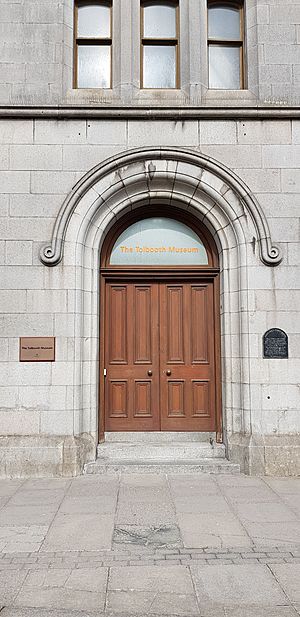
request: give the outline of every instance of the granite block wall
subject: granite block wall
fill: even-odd
[[[88,120],[1,120],[0,125],[0,158],[2,165],[0,176],[1,237],[0,246],[0,349],[0,433],[4,436],[30,435],[65,436],[88,434],[96,438],[96,424],[88,412],[79,423],[76,411],[76,399],[81,389],[93,386],[88,369],[85,375],[78,376],[76,369],[76,303],[78,287],[73,256],[67,250],[61,264],[53,268],[44,267],[39,258],[40,248],[50,240],[55,219],[66,196],[78,180],[95,165],[120,152],[144,145],[179,145],[213,157],[238,174],[247,184],[263,209],[269,224],[273,242],[282,248],[283,262],[275,268],[263,266],[249,236],[247,279],[248,326],[242,334],[249,342],[249,379],[251,386],[250,421],[251,433],[258,436],[298,436],[299,430],[300,319],[299,230],[299,185],[297,171],[300,151],[298,126],[296,121],[187,121],[180,123],[165,121],[108,121]],[[42,336],[57,337],[57,358],[54,364],[26,364],[19,362],[19,336]],[[270,327],[282,328],[289,335],[290,355],[288,360],[266,360],[262,358],[262,335]],[[239,363],[239,335],[233,333],[229,336],[233,357]],[[239,420],[237,409],[235,414],[227,415],[227,430],[234,433]],[[224,366],[224,378],[234,387],[233,377]],[[86,332],[89,337],[89,321],[86,315]],[[231,311],[237,310],[233,301]]]

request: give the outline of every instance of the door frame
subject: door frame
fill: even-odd
[[[213,283],[214,313],[214,322],[215,326],[214,339],[215,365],[216,432],[216,442],[221,443],[223,438],[222,421],[221,359],[220,298],[220,272],[217,248],[208,230],[191,214],[173,207],[165,206],[161,208],[148,206],[131,212],[120,219],[109,231],[104,240],[100,256],[100,345],[99,362],[100,366],[99,385],[99,411],[98,436],[99,442],[104,442],[105,424],[105,378],[104,374],[105,364],[105,318],[106,296],[106,282],[112,282],[125,283],[138,281],[139,282],[167,282],[192,281],[198,284]],[[121,233],[135,221],[156,216],[161,216],[181,221],[196,232],[204,244],[208,257],[209,265],[201,266],[141,266],[119,266],[109,265],[110,255],[115,242]]]

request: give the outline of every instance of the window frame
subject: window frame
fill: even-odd
[[[245,9],[243,0],[226,0],[222,2],[222,0],[207,0],[207,58],[208,80],[208,86],[209,90],[229,91],[233,88],[214,88],[210,86],[210,47],[214,46],[229,47],[240,48],[240,86],[239,90],[243,90],[247,89],[246,82],[245,59]],[[240,39],[232,39],[209,37],[209,9],[213,7],[228,8],[234,8],[239,10],[240,24]]]
[[[179,0],[166,0],[165,4],[173,5],[175,7],[176,15],[175,19],[176,27],[176,37],[168,38],[160,38],[144,37],[144,9],[146,5],[157,4],[157,0],[141,0],[140,5],[140,90],[147,91],[172,91],[180,89],[180,9]],[[144,86],[144,48],[147,46],[158,46],[175,47],[175,86],[171,88],[149,88]]]
[[[74,45],[73,76],[73,88],[79,90],[86,90],[90,89],[97,90],[108,90],[112,89],[113,79],[113,5],[112,0],[76,0],[74,3],[74,40],[73,47]],[[100,46],[110,46],[111,50],[110,57],[110,75],[109,86],[106,88],[97,87],[93,88],[82,88],[78,86],[78,47],[83,45]],[[107,6],[110,11],[110,37],[78,37],[78,8],[80,4],[86,4],[98,6]]]

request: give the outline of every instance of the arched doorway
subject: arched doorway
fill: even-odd
[[[210,233],[192,214],[164,204],[163,209],[157,205],[138,209],[124,216],[111,228],[104,241],[101,253],[100,378],[100,405],[99,438],[103,439],[104,432],[133,431],[215,432],[219,442],[221,438],[220,320],[219,313],[219,273],[218,252]]]
[[[51,242],[41,249],[40,260],[49,269],[44,273],[48,289],[57,289],[57,279],[74,296],[73,349],[68,362],[70,400],[74,415],[74,426],[71,441],[78,473],[84,462],[95,459],[99,434],[99,391],[101,399],[100,409],[101,433],[104,429],[102,400],[105,381],[101,372],[99,381],[99,350],[103,351],[103,344],[99,345],[99,314],[104,295],[100,293],[99,254],[109,231],[125,213],[139,211],[145,205],[149,208],[159,204],[166,209],[171,203],[174,214],[176,210],[186,211],[203,223],[214,239],[219,252],[222,357],[222,430],[229,460],[240,464],[245,473],[263,473],[266,468],[260,434],[253,422],[253,403],[257,398],[257,385],[253,376],[253,370],[257,375],[257,360],[259,352],[253,354],[249,335],[251,312],[255,310],[248,278],[259,273],[266,275],[265,266],[276,267],[282,262],[282,251],[273,243],[267,219],[254,194],[241,178],[218,161],[190,149],[157,146],[122,152],[99,164],[78,181],[63,203],[53,227]],[[69,458],[70,442],[66,439],[64,449]]]

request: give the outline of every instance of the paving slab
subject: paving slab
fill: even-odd
[[[0,515],[7,524],[0,525],[0,599],[1,617],[151,617],[268,617],[294,617],[299,614],[300,544],[299,483],[292,479],[249,478],[244,476],[177,474],[107,474],[69,479],[37,479],[22,481],[0,481]],[[46,512],[46,525],[29,524],[40,519]]]
[[[1,617],[97,617],[102,617],[101,613],[97,613],[85,610],[83,611],[63,610],[57,609],[51,610],[40,608],[17,608],[5,607],[1,612]]]
[[[220,605],[226,608],[245,606],[263,607],[268,606],[287,605],[287,598],[274,578],[266,566],[259,564],[251,564],[242,566],[230,564],[226,566],[217,565],[213,565],[205,567],[201,566],[192,566],[191,571],[197,594],[200,607],[207,605]]]
[[[67,497],[86,497],[90,498],[94,496],[99,496],[116,495],[118,488],[118,479],[116,476],[107,474],[104,476],[81,476],[73,479],[67,492]]]
[[[111,548],[114,523],[113,517],[109,515],[89,514],[59,514],[56,517],[50,529],[46,539],[41,549],[42,552],[57,551],[61,550],[70,551],[76,550],[83,551],[107,549]]]
[[[259,502],[251,503],[240,503],[236,504],[236,513],[243,522],[248,521],[253,522],[272,523],[292,521],[297,521],[297,517],[289,507],[282,503],[275,503],[273,502],[269,503]]]
[[[217,512],[215,513],[205,513],[197,514],[183,513],[178,513],[178,517],[179,526],[182,536],[184,547],[221,546],[251,546],[251,541],[237,517],[232,513],[225,515]]]
[[[26,571],[11,571],[0,571],[0,606],[2,606],[13,603],[14,599],[22,585],[27,575]]]
[[[285,478],[273,478],[267,477],[262,480],[275,491],[280,495],[288,495],[292,494],[299,495],[300,493],[300,478],[295,477]]]
[[[299,520],[300,518],[300,491],[299,494],[281,494],[280,497],[285,505],[296,515]]]
[[[107,568],[89,568],[81,570],[73,570],[61,568],[34,572],[30,572],[26,578],[13,604],[16,606],[28,607],[29,606],[60,609],[82,609],[83,606],[87,610],[96,611],[103,611],[105,604],[105,595],[107,583],[108,572]]]
[[[12,526],[15,525],[23,525],[25,520],[28,526],[34,525],[41,526],[50,525],[58,509],[58,505],[53,504],[37,505],[10,505],[10,501],[9,504],[3,507],[0,512],[0,527],[6,525]]]
[[[259,607],[241,607],[235,608],[225,609],[225,616],[228,617],[296,617],[296,613],[294,608],[286,606],[266,607]]]
[[[259,487],[263,484],[263,479],[258,476],[250,476],[242,474],[237,474],[239,475],[233,477],[229,474],[225,474],[221,476],[215,476],[215,481],[218,486],[240,486]]]
[[[4,497],[12,495],[24,484],[24,480],[17,480],[19,479],[8,480],[0,479],[0,497]]]
[[[117,590],[158,591],[168,593],[175,593],[192,594],[194,590],[189,568],[184,566],[171,566],[167,569],[153,566],[145,567],[141,568],[132,566],[127,568],[113,567],[110,570],[108,585],[108,590]]]
[[[165,475],[155,474],[145,474],[141,473],[137,474],[130,474],[122,473],[120,480],[120,485],[122,486],[141,487],[147,489],[155,487],[165,488],[168,484],[167,478]]]
[[[254,544],[261,545],[268,545],[285,546],[289,544],[293,546],[297,545],[300,546],[300,520],[295,521],[275,522],[264,522],[264,523],[244,521],[244,525]]]
[[[213,513],[211,514],[220,513],[226,517],[231,514],[230,508],[223,496],[217,495],[197,495],[191,494],[187,499],[187,495],[173,495],[175,510],[179,513],[204,514]]]
[[[183,615],[187,613],[191,615],[199,614],[196,598],[189,569],[184,566],[157,567],[153,566],[137,567],[132,566],[127,568],[111,567],[108,584],[108,609],[112,611],[134,614],[144,611],[148,614],[174,614]]]
[[[220,483],[220,489],[222,493],[226,498],[234,507],[236,503],[249,503],[256,504],[254,503],[277,502],[278,504],[279,496],[271,488],[261,481],[259,485],[252,486],[252,485],[246,486],[248,485],[236,486],[238,485],[230,486],[225,486]]]
[[[121,485],[120,488],[118,498],[119,496],[119,502],[127,502],[129,498],[131,503],[136,502],[147,504],[153,504],[153,501],[158,501],[162,503],[167,502],[171,502],[171,496],[168,487],[159,487],[151,486],[153,487],[134,486],[136,485],[131,486],[127,484],[128,485]]]
[[[49,526],[27,525],[22,525],[16,526],[7,525],[3,526],[0,526],[0,545],[2,545],[1,551],[7,553],[30,552],[38,551],[44,541],[49,528]]]
[[[275,564],[269,566],[274,575],[287,596],[292,603],[296,603],[300,605],[300,563],[288,563],[286,564]]]
[[[82,496],[71,496],[67,495],[60,504],[60,513],[67,514],[109,514],[114,516],[116,505],[117,495],[110,495],[96,495],[88,497],[82,498]]]
[[[63,499],[65,495],[65,491],[61,488],[44,490],[34,489],[29,489],[25,486],[19,489],[15,494],[10,497],[9,502],[9,507],[16,506],[33,506],[37,505],[42,506],[49,506],[53,505],[57,508]]]
[[[154,615],[159,616],[168,614],[173,615],[199,615],[199,609],[197,603],[196,597],[192,595],[156,592],[140,592],[128,590],[128,591],[107,592],[107,615],[115,614],[118,615],[122,613],[135,616],[140,614],[147,615]]]
[[[128,525],[151,526],[175,524],[176,520],[175,511],[166,477],[152,474],[145,476],[145,482],[141,483],[139,475],[125,475],[121,478],[116,519],[118,525],[124,524]]]
[[[25,483],[23,479],[23,486],[25,490],[52,490],[56,489],[67,490],[71,483],[72,479],[58,478],[33,478],[25,481]]]
[[[134,500],[132,503],[128,502],[120,502],[117,510],[116,519],[118,525],[126,524],[133,525],[147,526],[170,525],[175,523],[176,519],[175,511],[173,505],[170,503],[165,502],[161,503],[156,501],[147,504],[145,508],[145,502],[138,502]]]
[[[181,497],[186,495],[187,496],[200,497],[211,495],[220,495],[220,490],[218,484],[216,483],[215,476],[211,475],[188,474],[182,475],[169,474],[168,477],[169,485],[173,496]]]
[[[6,497],[0,497],[0,510],[5,506],[10,498],[9,496],[4,496]]]

